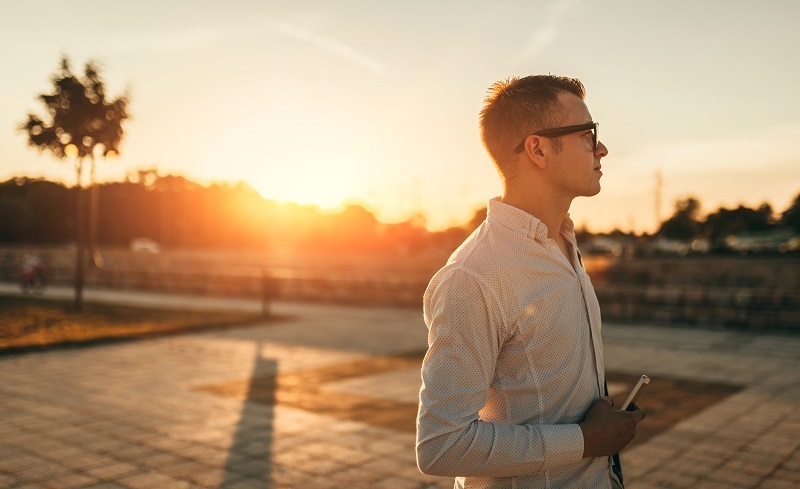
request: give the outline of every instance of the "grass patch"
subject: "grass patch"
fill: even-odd
[[[85,303],[83,312],[75,312],[70,302],[21,297],[0,296],[0,352],[69,344],[76,344],[114,339],[139,338],[148,336],[238,326],[273,320],[253,313],[155,309],[105,304]]]

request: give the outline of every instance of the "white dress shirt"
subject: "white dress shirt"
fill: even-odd
[[[456,477],[456,488],[607,488],[619,486],[611,470],[610,457],[582,458],[584,448],[582,432],[579,425],[594,402],[604,395],[604,373],[599,306],[589,278],[580,263],[572,222],[567,216],[560,231],[571,247],[571,260],[567,260],[554,240],[548,238],[546,225],[528,213],[494,199],[489,204],[486,221],[455,251],[443,268],[434,275],[424,295],[424,318],[429,330],[429,348],[422,367],[422,384],[417,425],[417,459],[420,469],[427,474]]]

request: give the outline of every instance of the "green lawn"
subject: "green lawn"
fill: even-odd
[[[154,309],[103,304],[84,304],[84,309],[81,313],[74,312],[72,302],[47,300],[37,298],[0,296],[0,352],[33,347],[43,347],[61,344],[82,343],[108,339],[135,338],[153,335],[239,326],[275,320],[250,313],[197,311]]]

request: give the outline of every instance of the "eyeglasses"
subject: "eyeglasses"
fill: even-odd
[[[568,134],[589,130],[592,130],[592,134],[593,150],[596,151],[598,143],[598,122],[597,122],[553,128],[538,131],[526,136],[514,150],[515,153],[521,153],[524,149],[525,142],[529,136],[534,135],[553,138]]]

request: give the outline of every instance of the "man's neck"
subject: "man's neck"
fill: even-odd
[[[571,199],[566,200],[553,198],[545,193],[539,193],[533,194],[527,191],[526,195],[522,195],[507,188],[500,200],[504,203],[518,208],[532,215],[537,218],[547,226],[548,233],[548,237],[557,241],[559,240],[561,225],[564,219],[567,215],[571,204]]]

